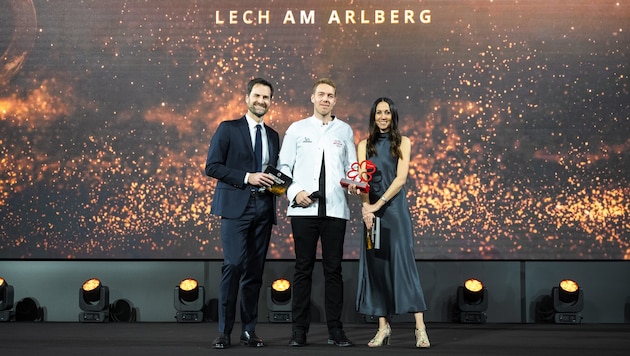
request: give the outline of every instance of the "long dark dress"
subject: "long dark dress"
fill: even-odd
[[[406,196],[405,186],[374,215],[381,217],[381,244],[380,249],[366,250],[366,241],[363,237],[360,259],[356,310],[364,315],[375,316],[390,316],[399,314],[426,311],[426,304],[415,261],[412,224]],[[377,156],[367,158],[378,167],[370,184],[369,200],[372,204],[379,199],[396,177],[397,165],[398,160],[393,158],[389,152],[390,146],[389,133],[379,135],[376,145]]]

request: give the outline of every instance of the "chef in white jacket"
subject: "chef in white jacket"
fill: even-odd
[[[312,274],[316,258],[317,243],[321,239],[322,263],[325,279],[325,310],[329,336],[328,343],[343,347],[353,345],[344,333],[341,318],[343,302],[343,282],[341,265],[346,224],[350,216],[347,200],[348,193],[340,184],[353,163],[357,161],[353,132],[350,126],[331,114],[336,102],[336,85],[331,79],[323,78],[314,83],[311,98],[314,108],[313,116],[294,122],[286,131],[279,156],[278,167],[282,172],[294,179],[287,191],[289,206],[287,214],[291,219],[296,259],[293,286],[293,302],[292,307],[293,333],[289,345],[294,346],[305,346],[310,324],[310,301],[312,282]]]

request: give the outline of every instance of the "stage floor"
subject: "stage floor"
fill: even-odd
[[[342,355],[346,356],[379,353],[406,355],[422,353],[434,355],[555,355],[628,355],[630,351],[630,324],[591,324],[569,325],[543,324],[473,324],[427,323],[428,332],[432,345],[427,351],[414,348],[413,324],[403,323],[392,323],[391,345],[373,349],[366,346],[376,330],[376,324],[345,324],[345,330],[347,335],[357,346],[343,348],[327,344],[327,330],[323,323],[312,324],[306,347],[288,347],[291,334],[291,324],[260,323],[256,331],[268,346],[261,348],[250,348],[238,345],[239,332],[232,335],[233,347],[223,350],[211,349],[211,342],[217,334],[217,324],[212,322],[196,323],[108,323],[99,324],[46,322],[2,322],[0,326],[0,352],[3,356],[70,355],[146,355],[157,356],[166,355],[189,356],[214,354],[237,355]]]

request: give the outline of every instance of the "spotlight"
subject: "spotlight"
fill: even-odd
[[[188,278],[181,281],[178,286],[175,287],[174,296],[174,306],[176,310],[176,318],[177,322],[201,322],[204,318],[204,312],[203,314],[205,294],[203,286],[199,286],[197,280],[190,278]]]
[[[458,321],[462,323],[485,323],[486,319],[485,311],[488,309],[488,292],[481,281],[473,278],[472,278],[465,281],[464,286],[459,286],[457,290],[457,311]]]
[[[102,285],[100,280],[95,277],[84,282],[79,291],[79,305],[82,311],[79,315],[79,322],[104,322],[109,321],[109,290],[107,286]]]
[[[205,313],[204,315],[204,319],[208,321],[218,321],[219,317],[218,316],[218,299],[216,298],[211,298],[205,303],[204,308]]]
[[[575,281],[568,279],[564,279],[559,284],[559,286],[552,288],[552,293],[555,323],[560,323],[577,324],[581,323],[582,317],[581,313],[583,308],[584,302],[583,290],[578,285]]]
[[[135,309],[129,301],[125,299],[119,299],[110,305],[110,320],[113,322],[135,322],[137,313]]]
[[[33,298],[29,298],[27,297],[17,302],[15,309],[15,321],[26,321],[31,322],[44,320],[44,315],[43,308],[40,307],[38,302]]]
[[[0,321],[9,321],[11,320],[13,304],[14,300],[14,290],[13,286],[9,285],[4,278],[0,278]]]
[[[292,301],[292,296],[291,285],[289,281],[285,279],[276,279],[267,290],[267,306],[269,311],[268,318],[269,322],[292,322],[292,317],[291,307]]]

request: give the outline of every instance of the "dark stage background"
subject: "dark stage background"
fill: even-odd
[[[315,78],[328,75],[338,82],[337,116],[353,125],[357,142],[365,137],[370,104],[379,96],[391,96],[399,106],[402,130],[413,142],[408,198],[412,207],[418,259],[576,260],[630,260],[629,222],[630,138],[630,4],[618,1],[562,0],[498,1],[243,1],[3,0],[0,9],[0,259],[221,259],[218,219],[209,213],[215,182],[202,173],[208,144],[220,120],[239,118],[245,111],[245,83],[254,76],[265,76],[277,86],[267,123],[283,134],[290,123],[311,114],[310,87]],[[274,230],[269,259],[291,259],[293,252],[285,199],[279,199],[279,224]],[[354,216],[348,229],[345,259],[357,259],[361,230],[356,201],[352,201]]]

